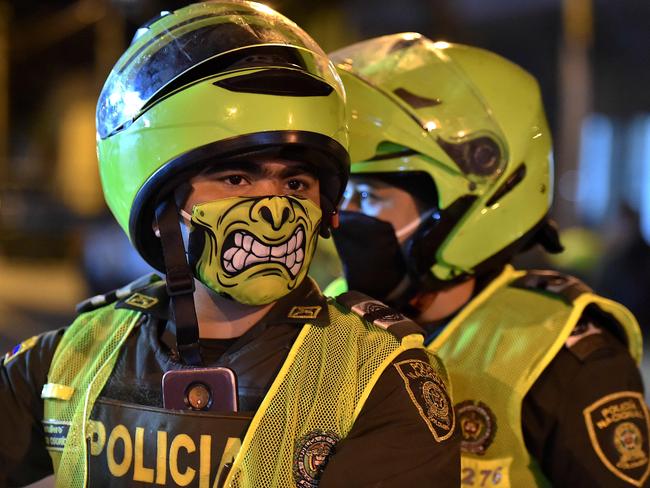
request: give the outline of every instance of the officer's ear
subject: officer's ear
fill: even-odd
[[[334,210],[332,213],[330,220],[330,225],[332,229],[338,229],[340,225],[339,215],[338,210]]]

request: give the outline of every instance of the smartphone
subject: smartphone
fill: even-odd
[[[238,412],[238,400],[236,374],[230,369],[223,367],[203,368],[176,370],[166,372],[162,379],[163,405],[165,409],[222,412]]]

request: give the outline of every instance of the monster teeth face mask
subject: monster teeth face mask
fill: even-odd
[[[192,213],[188,248],[189,260],[195,275],[201,282],[216,292],[227,295],[240,303],[252,305],[268,304],[286,295],[298,286],[306,275],[317,244],[322,214],[320,208],[308,199],[289,196],[273,196],[269,197],[235,197],[194,205]]]

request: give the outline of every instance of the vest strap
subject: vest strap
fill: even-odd
[[[510,286],[517,288],[527,289],[533,291],[537,291],[555,294],[559,296],[569,305],[576,301],[581,295],[592,293],[592,290],[585,284],[577,278],[554,271],[550,270],[528,270],[525,275],[513,281]]]
[[[67,401],[70,400],[75,390],[74,388],[66,385],[53,383],[48,383],[43,386],[41,394],[41,398],[46,399],[55,399]]]
[[[167,200],[162,202],[156,210],[156,218],[160,232],[160,238],[166,270],[166,282],[167,290],[172,302],[175,327],[175,334],[179,353],[184,363],[197,366],[201,364],[201,359],[199,345],[199,332],[193,296],[194,289],[194,280],[192,272],[187,262],[178,217],[178,209],[172,196]]]

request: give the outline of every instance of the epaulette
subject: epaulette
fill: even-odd
[[[583,317],[579,321],[570,334],[565,343],[565,347],[581,362],[585,361],[595,352],[603,348],[607,348],[609,344],[606,338],[603,334],[603,330],[587,319]]]
[[[408,335],[415,334],[425,335],[424,330],[416,323],[402,314],[381,302],[356,291],[349,291],[336,297],[337,302],[365,320],[380,328],[391,332],[394,336],[400,340]]]
[[[528,270],[525,275],[512,282],[510,286],[517,288],[554,294],[559,296],[570,305],[574,300],[583,294],[592,292],[591,288],[575,277],[551,270]]]
[[[583,362],[595,352],[605,350],[611,350],[615,343],[619,343],[622,347],[627,347],[627,339],[622,327],[613,315],[603,310],[596,304],[589,304],[584,310],[582,315],[565,343],[565,345],[579,360]]]
[[[82,313],[94,310],[127,297],[144,288],[163,279],[160,276],[152,272],[151,274],[145,275],[122,287],[104,294],[97,295],[80,302],[76,307],[77,313]]]

